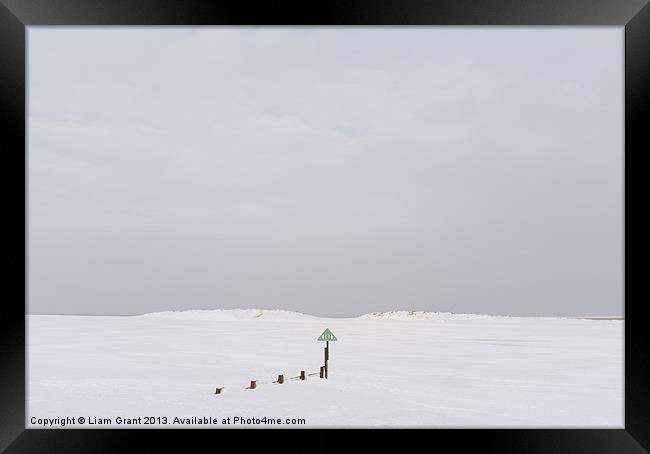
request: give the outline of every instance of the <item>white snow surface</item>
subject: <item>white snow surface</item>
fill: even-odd
[[[85,424],[65,425],[69,428],[164,427],[170,428],[305,427],[623,427],[623,320],[562,318],[510,317],[407,311],[369,314],[354,318],[321,318],[288,311],[232,310],[163,312],[133,316],[92,316],[28,315],[27,427],[43,427],[31,418],[85,417]],[[323,362],[323,343],[316,339],[328,327],[339,339],[330,343],[330,374],[327,380],[311,375],[304,382],[293,378],[303,370],[315,374]],[[117,424],[117,417],[134,419],[146,417],[166,417],[169,424]],[[234,417],[259,419],[260,423],[234,424]],[[94,418],[110,418],[108,425],[90,425]],[[282,420],[282,425],[261,423],[263,417]],[[286,419],[304,418],[305,425],[286,424]],[[272,383],[281,372],[288,380],[283,384]],[[259,380],[257,389],[246,389],[251,379]],[[217,424],[200,424],[204,417],[212,418]],[[214,395],[215,387],[224,387],[223,394]]]

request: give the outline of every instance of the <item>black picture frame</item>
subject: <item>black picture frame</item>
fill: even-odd
[[[609,25],[625,27],[625,167],[624,240],[629,239],[633,225],[640,233],[647,223],[627,221],[627,197],[642,180],[643,163],[650,149],[646,132],[649,115],[650,95],[646,82],[650,80],[650,7],[647,0],[454,0],[436,1],[414,0],[340,0],[320,3],[297,2],[266,2],[257,4],[231,0],[0,0],[0,128],[2,132],[4,209],[12,215],[5,217],[5,224],[16,230],[15,237],[6,237],[4,250],[10,268],[4,283],[13,288],[3,308],[0,356],[0,450],[14,453],[37,452],[128,452],[144,441],[148,448],[187,449],[188,443],[203,442],[212,449],[226,446],[215,442],[215,432],[209,430],[75,429],[25,429],[26,318],[20,295],[26,305],[26,186],[26,27],[37,25],[439,25],[467,25],[576,26]],[[631,297],[642,282],[641,267],[624,268],[625,337],[625,420],[623,429],[437,429],[425,436],[436,446],[449,445],[462,452],[470,449],[505,453],[538,452],[597,453],[647,452],[650,448],[650,350],[644,318],[644,299]],[[266,443],[287,431],[266,429],[260,439]],[[301,429],[302,434],[315,435],[311,445],[318,445],[322,435],[314,433],[315,429]],[[625,265],[632,255],[644,257],[638,246],[629,254],[624,242]],[[390,431],[373,431],[371,440],[382,442]],[[299,445],[287,444],[286,449],[300,449]],[[219,437],[234,430],[220,429]],[[249,442],[238,435],[242,447]]]

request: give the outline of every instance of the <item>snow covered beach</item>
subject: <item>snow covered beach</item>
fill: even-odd
[[[134,316],[80,316],[28,315],[27,427],[44,427],[49,417],[51,427],[62,427],[55,418],[77,417],[67,428],[128,427],[444,427],[623,427],[623,320],[496,316],[406,312],[380,313],[345,319],[321,318],[293,312],[248,309],[204,311],[164,312]],[[279,373],[291,379],[302,370],[315,374],[323,360],[323,343],[315,341],[325,328],[332,329],[339,341],[330,343],[330,372],[328,381],[312,375],[304,381],[288,379],[284,384],[273,383]],[[257,389],[245,389],[251,380],[259,380]],[[215,387],[224,387],[224,394],[214,395]]]

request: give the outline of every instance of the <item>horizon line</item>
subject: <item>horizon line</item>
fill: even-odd
[[[350,316],[321,316],[293,310],[283,309],[240,308],[232,308],[228,309],[220,308],[214,309],[186,309],[176,310],[172,309],[132,314],[101,314],[79,313],[35,313],[25,312],[26,316],[32,315],[45,316],[51,315],[54,316],[109,316],[130,317],[169,312],[191,312],[202,311],[206,312],[217,311],[280,311],[305,315],[318,318],[341,319],[359,318],[365,315],[396,313],[445,314],[460,315],[476,315],[492,317],[533,318],[560,318],[583,319],[608,320],[614,320],[625,319],[624,314],[618,315],[609,314],[605,315],[519,315],[502,314],[474,313],[443,311],[405,310],[376,311]]]

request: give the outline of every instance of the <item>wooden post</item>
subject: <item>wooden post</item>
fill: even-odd
[[[329,350],[329,341],[326,341],[325,354],[325,362],[324,366],[325,370],[325,377],[327,380],[328,376],[328,370]]]
[[[324,378],[324,366],[320,366],[320,378]]]
[[[278,380],[276,381],[280,384],[283,384],[284,382],[284,376],[285,375],[281,374],[279,375],[278,376]]]
[[[215,390],[215,394],[221,394],[223,389],[224,388],[216,388]]]
[[[303,369],[300,373],[300,380],[306,380],[306,377],[305,372]]]
[[[256,389],[256,380],[251,380],[250,385],[250,389]]]

